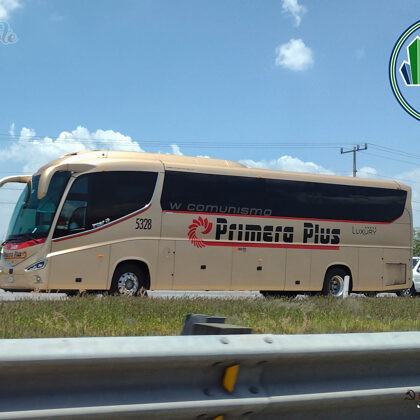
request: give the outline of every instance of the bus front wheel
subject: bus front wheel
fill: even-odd
[[[328,270],[325,276],[322,294],[337,297],[342,297],[344,290],[344,277],[349,274],[343,268],[337,267],[333,267]]]
[[[139,295],[143,296],[147,296],[146,280],[146,276],[144,272],[141,268],[134,264],[126,263],[118,266],[113,275],[111,287],[110,292],[116,294],[120,295],[133,296]]]

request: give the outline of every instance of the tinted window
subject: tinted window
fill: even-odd
[[[402,190],[357,186],[246,177],[166,171],[161,201],[162,210],[171,210],[213,213],[221,213],[251,215],[259,215],[316,219],[390,222],[400,217],[404,210],[407,192]]]
[[[74,182],[68,194],[57,223],[55,237],[71,234],[100,227],[140,209],[149,203],[152,197],[158,173],[146,172],[115,172],[101,172],[79,176]]]

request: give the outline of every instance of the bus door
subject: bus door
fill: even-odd
[[[50,258],[49,289],[102,289],[106,287],[108,276],[110,245],[97,245],[97,238],[93,231],[89,229],[88,214],[91,209],[92,197],[90,193],[94,186],[99,187],[99,183],[90,175],[84,175],[77,178],[72,185],[61,210],[56,226],[52,243]]]
[[[159,289],[173,289],[174,287],[175,254],[175,240],[164,240],[159,240],[158,256],[157,273],[157,280],[154,285],[154,288]]]

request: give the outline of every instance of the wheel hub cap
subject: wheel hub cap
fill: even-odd
[[[119,278],[118,283],[118,290],[120,294],[131,295],[135,295],[137,292],[139,288],[139,281],[137,277],[134,273],[128,272],[129,273],[125,273]]]
[[[342,278],[337,276],[335,276],[331,279],[330,284],[330,291],[331,295],[336,296],[341,296],[343,292],[344,287],[344,283]]]

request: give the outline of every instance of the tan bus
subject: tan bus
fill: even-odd
[[[343,293],[343,277],[350,275],[351,289],[355,292],[401,291],[411,287],[412,230],[411,189],[397,182],[253,169],[231,161],[155,154],[109,151],[91,151],[67,155],[43,167],[32,176],[15,176],[1,179],[0,186],[10,182],[27,183],[13,212],[1,257],[0,287],[7,290],[109,290],[114,293],[136,295],[148,289],[205,290],[258,290],[266,294],[317,292],[338,296]]]

